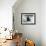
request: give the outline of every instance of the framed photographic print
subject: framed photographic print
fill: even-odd
[[[29,24],[32,25],[36,24],[36,13],[21,13],[21,24],[26,25],[28,24],[29,26]]]

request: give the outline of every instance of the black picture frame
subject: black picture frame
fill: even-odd
[[[36,23],[36,13],[21,13],[21,24],[24,25],[35,25]]]

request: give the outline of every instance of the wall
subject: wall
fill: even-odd
[[[46,0],[42,0],[41,3],[41,21],[40,19],[41,23],[41,36],[42,40],[41,38],[42,42],[42,46],[46,46]]]
[[[20,4],[19,6],[18,4],[16,8],[16,5],[14,5],[13,10],[14,15],[14,19],[15,21],[14,22],[15,26],[15,30],[18,30],[18,32],[22,32],[23,33],[23,37],[26,38],[33,40],[34,40],[34,41],[36,45],[37,46],[41,46],[41,18],[40,20],[41,16],[41,1],[39,0],[23,0]],[[22,25],[21,22],[21,13],[36,13],[36,24],[34,25]],[[19,0],[18,1],[19,3]],[[17,3],[16,2],[16,4],[17,4]]]
[[[0,0],[0,27],[6,27],[10,29],[12,28],[12,8],[13,4],[17,1],[15,0]]]

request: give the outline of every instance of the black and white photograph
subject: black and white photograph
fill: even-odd
[[[21,13],[21,24],[36,24],[36,14],[34,13]]]

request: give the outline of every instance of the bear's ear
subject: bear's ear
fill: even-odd
[[[31,40],[26,40],[25,42],[25,46],[35,46],[34,42]]]

